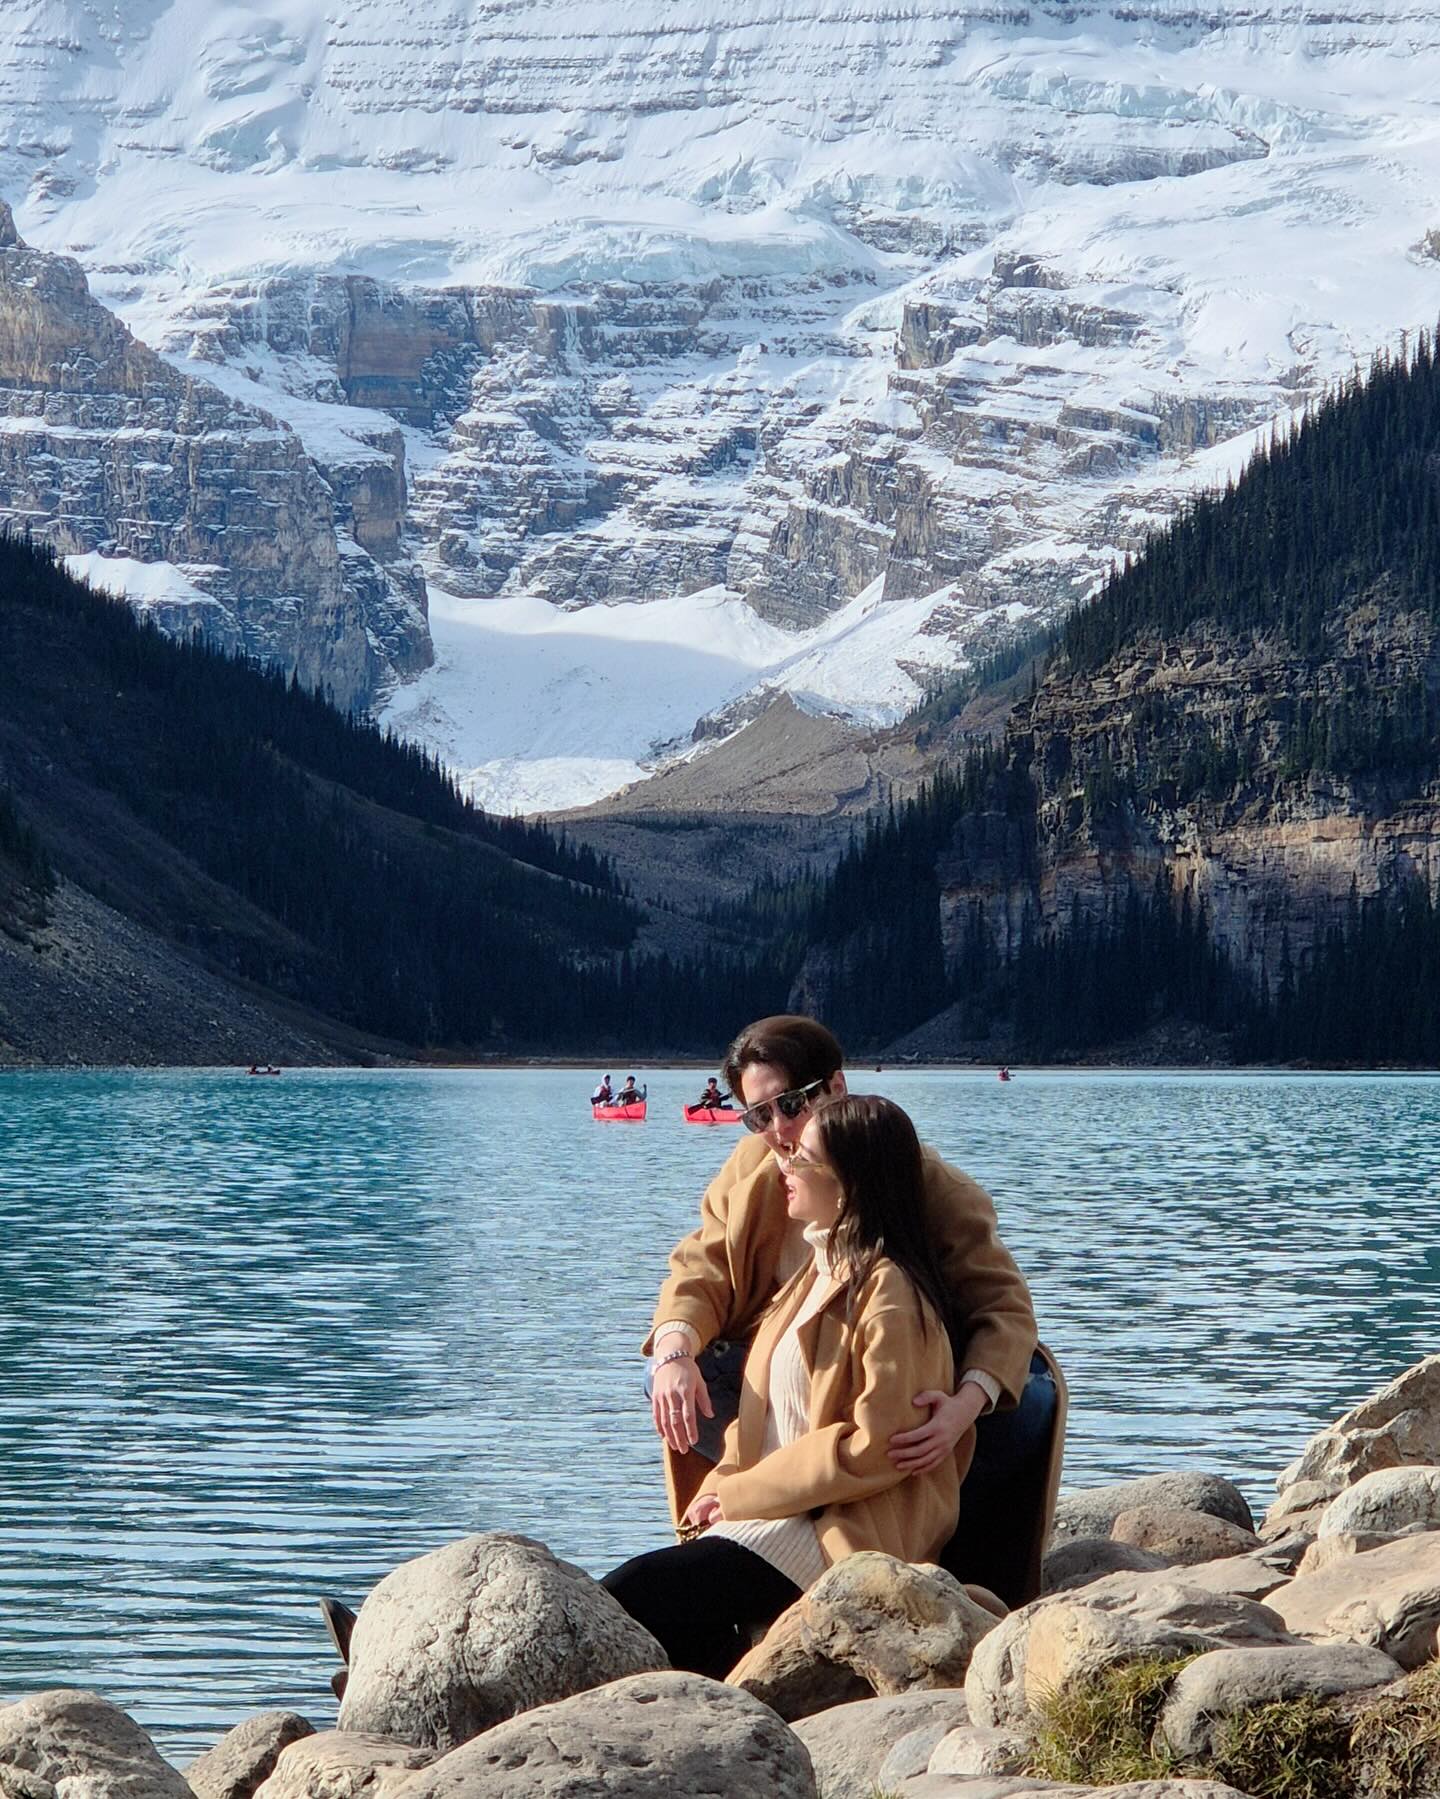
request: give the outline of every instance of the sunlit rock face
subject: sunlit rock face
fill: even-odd
[[[1439,310],[1440,15],[1419,0],[1328,7],[1275,3],[1013,5],[780,0],[760,10],[707,0],[474,0],[290,0],[267,15],[210,0],[114,6],[95,0],[16,0],[0,14],[0,184],[31,243],[78,258],[98,296],[168,360],[291,426],[326,477],[346,530],[406,608],[415,594],[392,571],[417,560],[431,585],[466,602],[529,594],[568,608],[721,593],[788,633],[815,633],[877,581],[886,603],[930,597],[910,651],[887,644],[887,667],[925,668],[1071,603],[1197,486],[1225,477],[1269,422]],[[482,675],[457,648],[433,700],[461,763],[530,753],[525,741],[495,746],[477,722],[494,711]],[[825,705],[863,704],[876,672],[860,657],[854,675],[820,683]],[[634,759],[657,735],[636,690]]]
[[[98,584],[122,589],[139,578],[138,598],[156,622],[181,633],[196,629],[218,646],[276,664],[349,708],[367,708],[386,680],[424,665],[424,583],[408,568],[394,567],[403,494],[403,447],[396,438],[389,455],[354,444],[356,461],[337,458],[328,482],[295,433],[267,414],[178,369],[137,340],[116,317],[93,299],[77,261],[28,249],[0,205],[0,524],[51,544]]]

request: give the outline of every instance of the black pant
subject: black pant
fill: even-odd
[[[602,1583],[622,1606],[662,1644],[674,1668],[723,1680],[762,1632],[801,1595],[801,1589],[756,1553],[727,1539],[706,1536],[634,1557],[604,1577]]]

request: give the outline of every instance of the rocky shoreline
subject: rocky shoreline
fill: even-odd
[[[55,1688],[0,1708],[0,1799],[401,1799],[746,1799],[1074,1799],[1100,1791],[1122,1799],[1440,1799],[1440,1355],[1430,1356],[1316,1435],[1277,1480],[1278,1498],[1258,1524],[1239,1490],[1218,1474],[1179,1471],[1082,1491],[1061,1499],[1041,1597],[1016,1612],[938,1569],[865,1553],[834,1566],[720,1683],[667,1669],[661,1648],[590,1578],[531,1539],[500,1533],[465,1538],[398,1567],[367,1596],[355,1627],[338,1729],[317,1731],[297,1712],[268,1712],[245,1721],[180,1774],[127,1714],[94,1694]]]

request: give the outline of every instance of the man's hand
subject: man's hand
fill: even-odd
[[[988,1406],[987,1395],[977,1382],[965,1381],[954,1396],[938,1391],[922,1392],[914,1397],[914,1406],[931,1408],[929,1422],[910,1430],[893,1434],[888,1446],[889,1458],[896,1467],[908,1474],[928,1472],[941,1464]]]
[[[656,1430],[670,1449],[680,1454],[688,1453],[698,1439],[697,1410],[707,1419],[715,1416],[706,1385],[692,1355],[670,1362],[655,1371],[652,1383],[652,1415]],[[662,1341],[677,1347],[679,1335],[673,1334]]]
[[[701,1493],[691,1503],[684,1515],[683,1521],[686,1525],[707,1527],[718,1521],[724,1521],[720,1501],[713,1493]]]

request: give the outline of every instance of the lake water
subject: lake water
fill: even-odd
[[[595,1126],[584,1071],[292,1072],[270,1081],[217,1071],[0,1075],[0,1700],[51,1685],[86,1685],[128,1708],[182,1764],[250,1711],[283,1705],[330,1724],[330,1652],[313,1600],[327,1592],[357,1599],[395,1562],[476,1529],[522,1529],[596,1572],[669,1536],[637,1352],[670,1244],[692,1226],[699,1192],[735,1134],[681,1126],[679,1104],[701,1085],[694,1072],[653,1072],[645,1126]],[[905,1103],[926,1138],[988,1186],[1074,1392],[1067,1486],[1195,1464],[1231,1475],[1261,1508],[1274,1476],[1315,1429],[1436,1346],[1440,1313],[1440,1079],[1026,1074],[1007,1087],[979,1074],[889,1071],[851,1079]]]

